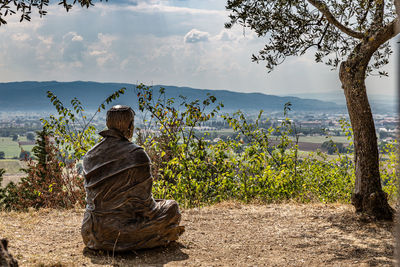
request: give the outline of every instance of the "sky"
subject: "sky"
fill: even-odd
[[[238,26],[228,30],[224,28],[229,13],[225,9],[226,0],[110,0],[106,2],[98,2],[88,9],[76,6],[68,13],[57,5],[49,5],[48,14],[42,18],[33,15],[32,21],[19,23],[19,16],[8,17],[8,24],[0,27],[0,82],[21,81],[77,81],[118,82],[172,85],[206,89],[223,89],[241,92],[256,92],[279,95],[295,95],[305,93],[336,92],[342,90],[337,70],[333,71],[327,66],[315,63],[313,54],[290,58],[276,68],[272,73],[268,73],[263,62],[258,64],[251,61],[251,55],[262,49],[267,40],[258,37],[248,29],[244,29]],[[389,78],[371,77],[367,79],[367,87],[370,94],[396,95],[396,51],[391,58],[390,64],[385,68],[389,73]]]

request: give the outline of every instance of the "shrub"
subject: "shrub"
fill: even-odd
[[[27,176],[22,178],[20,182],[16,184],[12,183],[8,184],[0,193],[0,207],[7,209],[13,209],[22,210],[30,207],[39,208],[43,207],[50,208],[70,208],[76,205],[83,206],[84,202],[84,196],[83,179],[74,168],[75,162],[66,165],[59,160],[59,153],[57,149],[49,140],[49,133],[44,129],[38,135],[37,144],[33,149],[35,156],[38,160],[27,159],[27,168],[23,169]]]
[[[278,127],[261,128],[260,124],[269,125],[261,120],[262,112],[252,124],[241,111],[232,115],[223,115],[224,120],[235,130],[234,139],[221,140],[214,144],[196,135],[194,129],[217,114],[221,104],[213,108],[208,107],[217,100],[209,95],[203,102],[199,101],[188,102],[182,97],[180,103],[175,103],[175,99],[166,99],[162,88],[157,99],[149,87],[139,86],[138,91],[140,110],[150,112],[151,117],[148,121],[153,123],[146,128],[158,129],[158,132],[150,131],[146,134],[139,128],[139,142],[143,145],[155,164],[153,169],[155,180],[153,193],[155,197],[176,199],[186,207],[218,202],[225,199],[235,199],[245,201],[259,200],[268,202],[292,199],[305,202],[312,201],[323,201],[327,202],[342,201],[346,202],[350,200],[354,177],[353,164],[348,156],[340,156],[336,159],[330,159],[323,152],[312,153],[300,160],[296,141],[291,141],[291,136],[298,137],[295,126],[287,116],[290,109],[290,104],[285,105],[284,112],[286,118]],[[272,135],[276,139],[273,146]]]
[[[398,191],[398,184],[397,169],[399,165],[398,151],[398,144],[396,139],[393,143],[386,143],[384,147],[382,148],[381,153],[380,166],[380,170],[382,181],[383,188],[384,192],[388,194],[389,200],[394,203],[397,201]]]
[[[34,141],[35,139],[35,137],[34,133],[30,132],[28,132],[26,136],[27,140]]]

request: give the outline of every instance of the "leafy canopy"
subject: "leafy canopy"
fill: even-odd
[[[46,7],[50,4],[50,0],[0,0],[0,25],[7,24],[6,17],[12,15],[16,15],[16,14],[20,15],[20,23],[24,20],[31,21],[31,14],[34,9],[36,9],[38,13],[41,17],[47,14]],[[71,1],[65,0],[61,0],[58,4],[63,6],[67,12],[77,3],[82,7],[88,7],[93,5],[93,0],[77,0]]]
[[[226,8],[231,11],[230,20],[225,26],[229,28],[236,24],[252,29],[261,37],[266,37],[268,42],[258,55],[253,55],[253,62],[266,61],[266,67],[270,71],[283,62],[286,57],[303,55],[309,50],[314,51],[316,62],[323,62],[335,69],[341,61],[348,57],[355,47],[361,42],[370,42],[379,31],[393,30],[392,38],[396,33],[395,26],[399,24],[393,1],[373,0],[327,0],[323,1],[313,0],[228,0]],[[388,43],[379,47],[373,56],[373,62],[368,69],[369,73],[374,69],[378,69],[388,63],[388,58],[392,51]],[[380,75],[388,74],[380,71]]]

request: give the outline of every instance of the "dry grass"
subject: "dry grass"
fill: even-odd
[[[10,239],[10,251],[18,260],[21,266],[192,266],[390,266],[394,264],[393,256],[394,242],[391,222],[368,222],[354,214],[350,205],[296,204],[244,205],[229,202],[206,208],[183,210],[183,223],[186,227],[186,231],[179,241],[167,247],[121,254],[101,253],[87,250],[82,243],[80,233],[80,225],[83,214],[83,210],[71,210],[67,211],[51,210],[31,211],[26,213],[12,212],[0,212],[0,236]]]
[[[17,160],[9,159],[1,159],[0,162],[0,170],[2,167],[6,171],[3,175],[3,181],[0,186],[4,187],[11,181],[15,183],[19,182],[22,177],[26,176],[26,174],[20,170],[22,169],[20,168],[25,168],[27,167],[25,162]]]
[[[7,175],[8,174],[17,174],[24,173],[19,169],[23,168],[26,168],[26,163],[22,161],[15,159],[0,159],[0,168],[6,169],[5,170]]]
[[[3,176],[3,180],[1,184],[1,187],[5,187],[11,182],[18,183],[21,179],[22,178],[26,176],[26,174],[22,173],[20,174],[4,174]]]

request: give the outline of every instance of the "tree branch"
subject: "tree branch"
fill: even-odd
[[[395,9],[397,14],[398,18],[400,18],[400,0],[394,0]]]
[[[373,23],[377,25],[382,25],[384,12],[384,0],[375,0],[376,7],[375,10],[374,21]]]
[[[389,25],[393,24],[394,31],[394,35],[391,37],[393,37],[399,34],[400,32],[400,15],[390,24]]]
[[[325,27],[321,37],[319,41],[317,42],[319,43],[313,43],[305,47],[300,53],[300,55],[302,55],[310,48],[314,46],[317,46],[318,49],[320,49],[320,45],[323,40],[323,39],[326,34],[329,27],[330,23],[328,22]]]
[[[395,32],[396,34],[400,33],[400,0],[394,0],[395,9],[397,14],[397,22],[395,26]]]
[[[328,22],[325,27],[324,31],[317,45],[318,47],[319,49],[320,47],[320,45],[324,38],[330,25]]]
[[[366,19],[368,14],[371,7],[372,1],[374,0],[369,0],[368,3],[367,9],[366,10],[361,20],[360,21],[360,25],[359,23],[360,27],[361,27],[363,23],[364,23]]]
[[[328,6],[323,2],[319,0],[307,0],[307,1],[320,11],[330,23],[336,27],[344,33],[350,36],[358,39],[362,39],[364,37],[363,33],[358,32],[351,29],[340,23],[333,15],[329,10]]]
[[[371,54],[377,50],[380,46],[395,36],[400,33],[400,22],[399,17],[397,17],[391,22],[387,25],[381,30],[379,31],[374,35],[370,37],[368,47],[365,49],[371,52]]]

